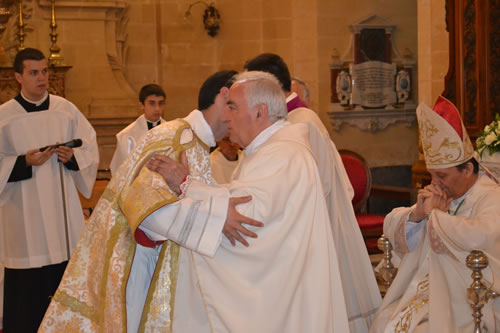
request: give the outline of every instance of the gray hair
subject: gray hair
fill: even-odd
[[[259,71],[249,71],[238,74],[234,77],[234,83],[245,83],[244,90],[243,90],[248,103],[249,110],[251,110],[260,104],[265,104],[268,109],[268,119],[273,123],[281,119],[286,119],[287,114],[286,99],[278,80],[270,73]]]

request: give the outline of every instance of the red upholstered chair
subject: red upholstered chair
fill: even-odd
[[[383,232],[383,228],[384,216],[367,213],[367,202],[370,194],[372,183],[371,173],[366,162],[361,156],[354,152],[347,150],[339,150],[342,160],[350,181],[354,189],[354,196],[352,200],[353,207],[355,212],[357,221],[359,225],[369,253],[379,253],[380,251],[377,246],[377,241]]]

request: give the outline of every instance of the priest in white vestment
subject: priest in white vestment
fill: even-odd
[[[212,177],[217,184],[225,184],[230,183],[232,175],[238,164],[242,156],[242,151],[238,145],[230,141],[229,137],[226,137],[216,143],[218,147],[210,154],[211,169],[212,171]]]
[[[248,239],[248,248],[238,243],[234,246],[222,236],[216,225],[204,222],[203,211],[191,211],[190,224],[203,234],[205,245],[204,255],[194,251],[184,251],[181,258],[173,316],[173,332],[301,332],[349,332],[349,327],[336,250],[333,239],[319,175],[309,142],[308,127],[303,124],[292,125],[286,121],[285,97],[273,75],[261,72],[247,72],[236,76],[235,82],[229,91],[228,106],[222,119],[227,123],[231,140],[244,148],[244,156],[234,174],[232,182],[226,187],[216,188],[192,180],[187,186],[185,198],[204,204],[223,197],[214,190],[238,196],[252,195],[250,203],[238,206],[239,213],[264,222],[263,228],[247,227],[259,236],[255,239]],[[144,220],[140,227],[155,242],[169,237],[177,226],[171,224],[171,216],[161,208]],[[151,170],[160,172],[167,181],[172,172],[163,168],[163,161],[156,160],[147,165]],[[184,227],[187,238],[191,228]],[[195,245],[197,237],[191,240]]]
[[[379,290],[368,254],[351,202],[354,192],[337,149],[323,123],[314,111],[306,107],[296,94],[291,92],[291,79],[287,65],[279,55],[268,53],[264,53],[248,61],[245,65],[246,70],[258,70],[271,73],[278,79],[286,96],[288,115],[287,120],[292,123],[303,123],[309,126],[309,139],[314,157],[318,166],[324,194],[329,213],[332,232],[339,257],[343,288],[347,304],[351,332],[367,332],[376,311],[380,305],[381,299]]]
[[[1,223],[0,252],[5,269],[4,308],[4,331],[32,332],[37,330],[52,296],[61,278],[72,251],[76,244],[84,227],[84,219],[78,193],[90,198],[95,179],[99,160],[95,131],[81,112],[70,102],[63,98],[48,93],[48,69],[46,57],[39,50],[28,48],[17,53],[14,63],[16,80],[21,84],[21,90],[18,96],[0,106],[0,219]],[[81,147],[75,148],[63,146],[40,151],[43,147],[65,142],[81,138]]]
[[[112,175],[115,174],[122,162],[125,160],[135,147],[141,138],[151,129],[165,122],[162,116],[165,104],[165,94],[161,86],[154,84],[147,84],[140,89],[139,96],[139,107],[144,113],[133,122],[116,134],[116,148],[110,163],[110,170]]]
[[[417,110],[418,121],[426,165],[432,177],[431,184],[419,191],[416,205],[409,208],[396,208],[385,218],[384,233],[393,245],[395,254],[401,258],[398,272],[384,299],[370,332],[474,332],[472,312],[467,297],[467,288],[472,284],[471,271],[466,265],[466,258],[472,250],[482,250],[489,259],[489,266],[482,271],[485,284],[498,294],[500,289],[500,185],[486,175],[478,172],[479,165],[475,159],[472,145],[455,106],[443,97],[439,97],[433,109],[421,104]],[[500,332],[500,299],[496,298],[483,307],[483,323],[489,332]]]

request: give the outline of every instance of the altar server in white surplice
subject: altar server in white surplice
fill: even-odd
[[[236,144],[230,141],[229,137],[226,137],[216,143],[218,147],[210,155],[211,168],[212,172],[212,177],[217,184],[225,184],[230,183],[232,175],[234,171],[238,165],[240,160],[242,156],[242,152],[238,144]]]
[[[260,72],[246,72],[236,76],[235,81],[229,91],[227,106],[222,119],[228,126],[230,139],[244,148],[244,156],[234,174],[232,182],[226,187],[213,188],[194,180],[186,184],[185,198],[197,201],[201,204],[217,199],[214,189],[225,191],[232,196],[252,195],[252,201],[237,207],[241,214],[264,222],[262,228],[248,227],[259,237],[248,239],[248,248],[238,243],[234,246],[208,223],[200,231],[206,244],[214,251],[204,256],[194,251],[184,252],[186,257],[180,264],[172,326],[172,332],[251,332],[324,333],[349,331],[348,321],[341,281],[338,260],[320,180],[309,142],[308,126],[301,124],[292,125],[286,121],[285,97],[275,78],[271,74]],[[154,241],[164,240],[172,231],[171,218],[160,208],[144,220],[140,227]],[[167,182],[171,182],[172,170],[164,167],[173,161],[155,160],[147,164],[151,170],[160,172]],[[192,212],[192,222],[203,219]],[[229,238],[242,238],[236,230]],[[190,237],[190,227],[184,226],[186,236]]]
[[[367,332],[375,313],[381,302],[380,294],[366,247],[357,222],[351,202],[354,192],[337,149],[324,125],[315,112],[308,108],[299,98],[296,93],[291,93],[291,80],[288,67],[281,57],[275,54],[264,53],[248,61],[245,65],[245,69],[265,71],[274,75],[279,81],[284,92],[287,97],[288,121],[292,123],[305,123],[309,128],[309,138],[312,150],[319,169],[324,194],[329,213],[332,232],[339,257],[343,288],[347,304],[350,328],[352,332]]]
[[[84,219],[77,191],[90,198],[96,175],[99,157],[95,130],[74,105],[65,99],[48,93],[48,72],[47,61],[40,50],[28,48],[17,53],[14,63],[15,76],[22,88],[18,96],[0,106],[0,253],[5,269],[4,307],[3,328],[5,332],[36,332],[52,296],[57,288],[72,250],[77,243],[84,225]],[[67,142],[74,139],[82,139],[82,146],[77,148],[63,146],[39,151],[41,147]]]
[[[393,245],[395,254],[401,258],[397,274],[383,301],[370,332],[425,332],[466,333],[474,331],[472,311],[467,299],[467,288],[472,284],[471,271],[466,265],[466,258],[472,250],[482,250],[489,259],[489,266],[482,271],[486,285],[496,292],[500,293],[500,186],[486,175],[478,173],[479,166],[474,157],[473,147],[455,106],[443,97],[439,97],[433,109],[422,104],[416,109],[426,166],[432,177],[432,183],[419,191],[416,205],[408,208],[396,208],[385,218],[384,233]],[[482,321],[489,332],[500,332],[500,299],[496,298],[484,306]]]
[[[127,158],[142,137],[151,129],[165,122],[162,116],[165,104],[165,94],[163,89],[158,84],[149,84],[142,87],[139,93],[139,108],[145,113],[138,117],[135,121],[119,132],[116,136],[116,149],[110,164],[111,175],[114,175],[123,161]]]

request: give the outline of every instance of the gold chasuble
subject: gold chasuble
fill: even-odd
[[[133,236],[136,229],[147,216],[159,208],[179,200],[175,192],[171,191],[161,176],[144,167],[150,158],[158,152],[179,161],[181,151],[187,151],[191,177],[205,183],[210,181],[209,159],[208,147],[193,134],[193,139],[184,145],[180,143],[181,134],[185,130],[193,131],[186,121],[179,119],[162,124],[150,131],[122,165],[111,181],[100,199],[83,232],[80,240],[73,254],[57,291],[54,296],[38,332],[126,332],[126,287],[136,247],[136,243]],[[166,241],[163,245],[151,283],[145,305],[139,331],[171,332],[171,328],[178,269],[179,247],[175,242]],[[170,316],[158,316],[167,312]],[[208,163],[198,163],[206,159]]]

